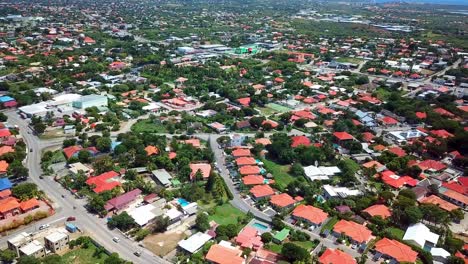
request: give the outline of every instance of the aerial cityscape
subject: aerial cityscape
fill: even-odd
[[[4,0],[0,7],[0,263],[45,264],[209,263],[214,264],[371,264],[375,263],[468,264],[468,1],[280,0]]]

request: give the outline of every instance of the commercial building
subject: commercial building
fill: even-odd
[[[92,94],[93,95],[88,95],[84,96],[77,100],[72,103],[73,107],[80,109],[85,109],[91,107],[96,107],[107,106],[108,102],[108,100],[107,96],[102,95],[98,95]]]
[[[65,230],[61,231],[57,231],[49,235],[44,238],[45,242],[45,247],[52,252],[55,253],[62,250],[63,249],[68,247],[69,241],[69,236],[66,232]]]

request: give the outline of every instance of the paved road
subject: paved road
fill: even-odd
[[[67,216],[76,216],[76,225],[81,229],[90,233],[95,240],[111,252],[117,252],[122,257],[135,263],[169,263],[168,261],[156,256],[149,251],[138,246],[137,243],[125,238],[117,230],[109,230],[106,226],[105,219],[100,218],[87,212],[83,206],[87,201],[76,199],[59,184],[49,177],[42,179],[38,179],[42,172],[40,164],[42,149],[56,145],[58,140],[50,141],[41,140],[25,131],[30,131],[25,120],[19,118],[16,113],[11,111],[6,113],[8,116],[8,123],[19,126],[20,132],[29,148],[34,151],[29,153],[25,165],[29,170],[29,178],[32,182],[36,183],[41,190],[43,190],[52,201],[57,211],[55,215],[26,228],[12,232],[6,237],[0,239],[1,246],[5,246],[7,239],[18,233],[25,231],[29,232],[34,231],[37,226],[44,223],[48,223],[56,221],[60,222],[64,221]],[[137,249],[143,251],[141,256],[137,257],[133,254]],[[112,241],[112,237],[119,237],[121,242],[117,243]]]

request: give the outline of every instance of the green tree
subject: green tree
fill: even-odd
[[[40,261],[36,258],[32,256],[28,256],[24,255],[22,256],[18,259],[17,264],[40,264]]]
[[[125,262],[124,260],[119,257],[118,253],[114,253],[116,252],[112,253],[109,257],[105,259],[104,264],[124,264]]]
[[[161,215],[154,219],[150,225],[153,233],[157,233],[166,231],[166,229],[169,224],[169,218],[165,216]]]
[[[200,232],[204,232],[209,229],[210,225],[209,224],[208,216],[203,212],[202,212],[197,215],[195,223],[195,226]]]
[[[78,158],[80,162],[85,163],[89,163],[91,159],[91,155],[89,151],[85,150],[80,150],[78,154]]]
[[[61,256],[56,254],[51,254],[53,255],[49,255],[41,259],[41,264],[64,264],[65,262]]]
[[[273,235],[269,232],[266,232],[262,234],[261,237],[262,242],[266,244],[266,243],[270,243],[273,239]]]
[[[12,192],[13,196],[20,198],[21,200],[25,200],[30,199],[36,197],[38,197],[39,193],[39,191],[37,185],[33,183],[31,183],[25,182],[27,183],[22,183],[17,185],[12,188]]]
[[[97,138],[96,144],[96,148],[101,152],[106,152],[110,151],[112,142],[110,138],[108,137],[102,137],[98,139]]]
[[[125,211],[117,215],[115,215],[109,220],[107,224],[109,228],[117,228],[123,231],[126,231],[134,227],[136,224],[135,220]]]
[[[5,263],[9,263],[13,262],[16,257],[17,257],[16,253],[13,250],[7,249],[0,251],[0,260]]]
[[[281,253],[285,258],[291,262],[302,261],[302,262],[306,262],[310,259],[310,255],[307,250],[295,244],[291,243],[285,243],[282,248]]]

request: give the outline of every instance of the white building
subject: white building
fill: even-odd
[[[432,233],[428,227],[421,223],[417,223],[408,227],[403,238],[403,240],[418,246],[422,248],[427,247],[433,248],[436,245],[439,238],[439,235]]]
[[[135,221],[139,226],[144,226],[150,221],[159,215],[156,213],[157,209],[154,205],[150,204],[147,204],[127,211],[127,212]]]
[[[199,232],[186,239],[178,242],[178,246],[184,250],[192,254],[196,252],[206,243],[213,238],[209,235],[204,233]]]
[[[52,252],[56,252],[68,247],[69,241],[69,236],[66,230],[61,230],[52,233],[44,238],[46,248]]]
[[[24,255],[29,256],[33,256],[37,258],[40,258],[45,257],[46,253],[44,246],[38,241],[36,240],[34,240],[19,249],[19,255],[22,256]]]
[[[357,196],[362,194],[361,191],[357,190],[350,189],[346,187],[340,187],[328,185],[325,185],[322,187],[324,191],[324,197],[325,199],[336,198],[345,198],[349,196]]]
[[[330,177],[341,172],[341,171],[338,167],[334,166],[324,167],[326,166],[321,166],[317,167],[313,165],[302,168],[304,169],[304,171],[305,175],[311,180],[326,180],[330,179]]]

